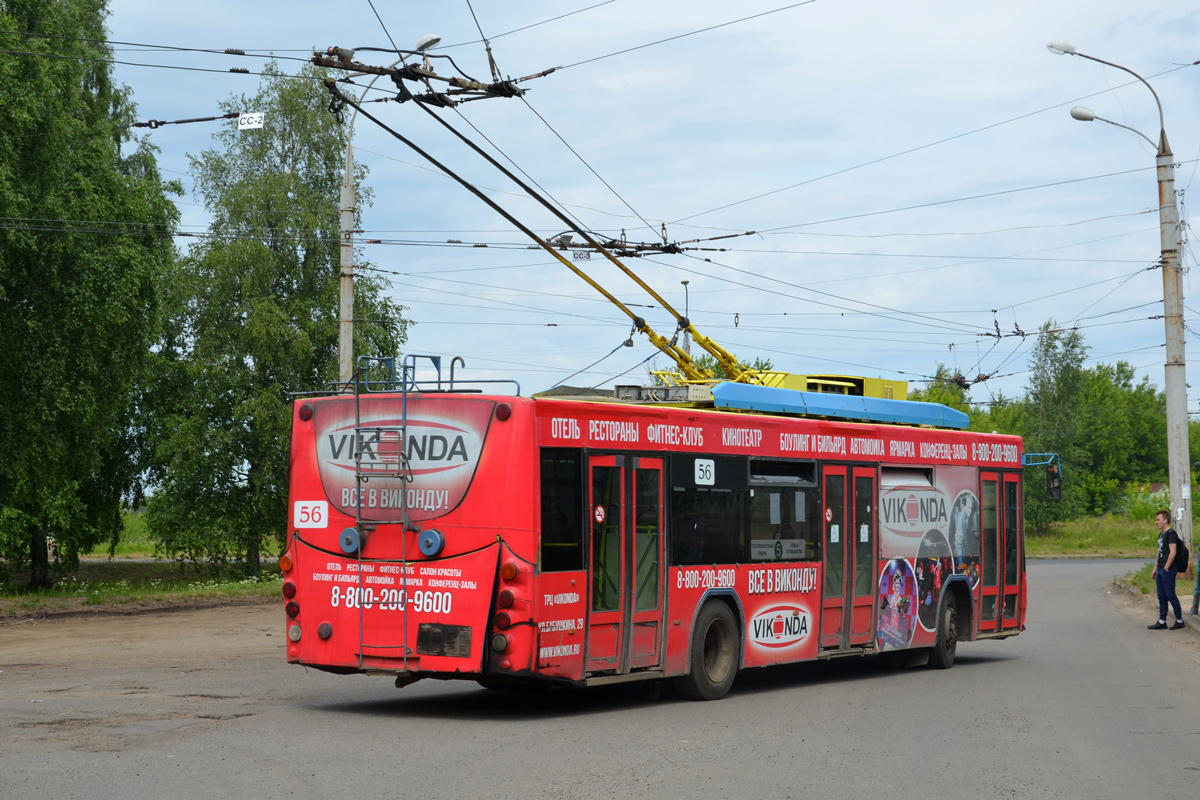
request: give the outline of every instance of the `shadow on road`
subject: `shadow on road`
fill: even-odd
[[[386,701],[315,703],[310,706],[314,710],[377,717],[448,719],[483,721],[532,720],[613,713],[658,704],[689,704],[693,701],[680,698],[666,680],[657,699],[650,682],[582,689],[570,687],[523,688],[499,690],[484,689],[468,682],[437,682],[431,680],[397,692],[411,692]],[[821,686],[856,681],[897,680],[904,674],[934,676],[938,671],[919,667],[908,670],[885,667],[874,655],[868,657],[750,669],[740,674],[730,692],[729,699],[774,692],[803,691]],[[1010,660],[1009,656],[959,655],[953,669],[969,669]]]

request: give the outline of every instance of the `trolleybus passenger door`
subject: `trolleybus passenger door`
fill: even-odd
[[[1000,488],[1003,525],[1002,547],[1001,602],[1001,629],[1019,627],[1021,618],[1020,599],[1020,585],[1024,572],[1024,552],[1020,535],[1021,518],[1020,491],[1020,478],[1019,474],[1005,473],[1002,477],[1002,484]]]
[[[609,671],[623,672],[658,665],[661,646],[662,586],[662,459],[619,456],[593,456],[589,458],[589,504],[591,523],[586,669],[590,672]]]
[[[872,468],[854,467],[853,472],[853,519],[849,532],[847,547],[853,554],[853,579],[847,597],[851,607],[848,642],[844,642],[843,646],[871,645],[874,637],[874,613],[876,605],[876,471]]]
[[[981,633],[999,631],[1000,614],[1000,580],[1003,552],[999,545],[999,536],[1002,520],[1000,505],[1000,487],[997,473],[981,473],[981,484],[982,584],[979,606],[978,629]]]
[[[848,584],[846,566],[847,539],[846,530],[846,489],[847,471],[845,466],[824,466],[823,474],[824,576],[820,635],[820,647],[825,648],[842,648],[846,646],[847,588]]]
[[[660,659],[662,622],[663,528],[663,460],[658,458],[632,458],[632,495],[634,502],[629,549],[632,593],[628,598],[630,621],[626,665],[622,670],[658,666]]]

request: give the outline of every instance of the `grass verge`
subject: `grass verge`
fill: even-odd
[[[31,591],[17,584],[0,585],[0,619],[24,618],[94,612],[118,612],[135,613],[140,611],[182,607],[204,607],[234,603],[266,602],[280,597],[281,574],[271,565],[264,565],[262,578],[248,578],[233,569],[219,570],[172,562],[132,563],[117,561],[104,561],[96,563],[83,562],[76,573],[62,578],[51,589]]]
[[[1116,585],[1126,588],[1135,593],[1144,595],[1157,592],[1155,580],[1150,573],[1153,568],[1153,563],[1148,563],[1138,570],[1131,572],[1115,581]],[[1192,577],[1179,574],[1176,577],[1176,592],[1183,602],[1185,598],[1191,598],[1194,587]]]
[[[1026,537],[1026,554],[1035,557],[1058,557],[1065,556],[1088,557],[1138,557],[1153,558],[1157,547],[1158,531],[1151,520],[1134,520],[1117,516],[1107,516],[1096,518],[1086,518],[1055,524],[1047,534],[1036,536],[1030,535]]]

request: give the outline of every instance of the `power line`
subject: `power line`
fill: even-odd
[[[653,233],[657,233],[648,221],[638,212],[593,168],[537,110],[533,107],[523,95],[522,100],[526,105],[545,125],[576,157],[598,179],[642,222]]]
[[[1066,179],[1035,185],[991,192],[888,209],[814,221],[763,229],[759,232],[766,233],[810,226],[857,219],[945,205],[1054,187],[1142,172],[1155,167],[1141,167],[1080,178]]]
[[[16,31],[0,31],[0,35],[16,36],[30,38],[80,42],[105,45],[120,45],[143,48],[140,52],[154,52],[158,51],[185,52],[290,60],[308,62],[308,58],[303,58],[277,55],[275,50],[267,49],[266,54],[251,52],[241,48],[199,48],[113,40]],[[292,50],[292,52],[309,52],[305,50]],[[253,48],[258,51],[264,48]]]
[[[263,76],[269,74],[236,67],[225,70],[175,65],[154,64],[102,58],[92,56],[76,55],[65,55],[14,50],[8,49],[0,49],[0,53],[14,55],[20,55],[61,60],[88,61],[98,63],[115,64],[185,71],[224,74],[239,74]],[[314,76],[289,75],[285,77],[320,80]]]
[[[917,317],[932,321],[913,324],[921,324],[933,327],[956,326],[948,329],[963,333],[963,324],[919,314],[914,314],[885,306],[852,299],[821,290],[813,289],[808,286],[756,273],[738,268],[705,258],[684,254],[688,258],[714,264],[723,268],[740,273],[749,275],[816,294],[845,302],[855,303],[900,315]],[[838,308],[847,311],[856,311],[859,309],[851,309],[806,298],[796,298],[812,303]],[[860,313],[894,319],[878,312],[864,312]],[[931,325],[931,322],[940,323],[940,325]],[[655,261],[654,263],[663,263]]]
[[[604,0],[602,2],[533,23],[519,27],[503,33],[490,37],[493,41],[496,39],[536,27],[615,2],[615,0]],[[440,50],[481,43],[482,39],[439,46],[431,49]]]
[[[729,208],[826,179],[927,149],[1043,113],[1077,103],[1090,98],[1109,93],[1112,89],[1093,93],[1071,100],[947,137],[932,142],[831,172],[777,189],[762,193],[674,220],[669,224],[674,224]],[[1196,65],[1197,64],[1184,64],[1147,77],[1154,78]],[[1113,88],[1121,88],[1139,83],[1137,81],[1130,81]]]
[[[587,59],[563,66],[557,68],[561,70],[590,63],[687,37],[736,24],[816,2],[816,0],[806,0],[796,3],[727,22],[684,33],[636,46],[624,49],[611,53]]]
[[[393,48],[403,62],[405,59],[404,54],[400,52],[394,40],[374,5],[373,0],[366,0],[377,19]]]
[[[1112,219],[1157,213],[1158,208],[1128,213],[1107,215],[1069,222],[1035,225],[1015,226],[996,229],[977,231],[913,232],[902,232],[875,234],[839,233],[807,231],[772,232],[771,235],[782,236],[786,235],[838,238],[865,239],[907,237],[939,237],[978,236],[1012,232],[1077,226]]]

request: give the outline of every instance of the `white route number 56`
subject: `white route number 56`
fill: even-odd
[[[327,501],[299,501],[294,504],[293,523],[293,528],[327,528],[329,514]]]

